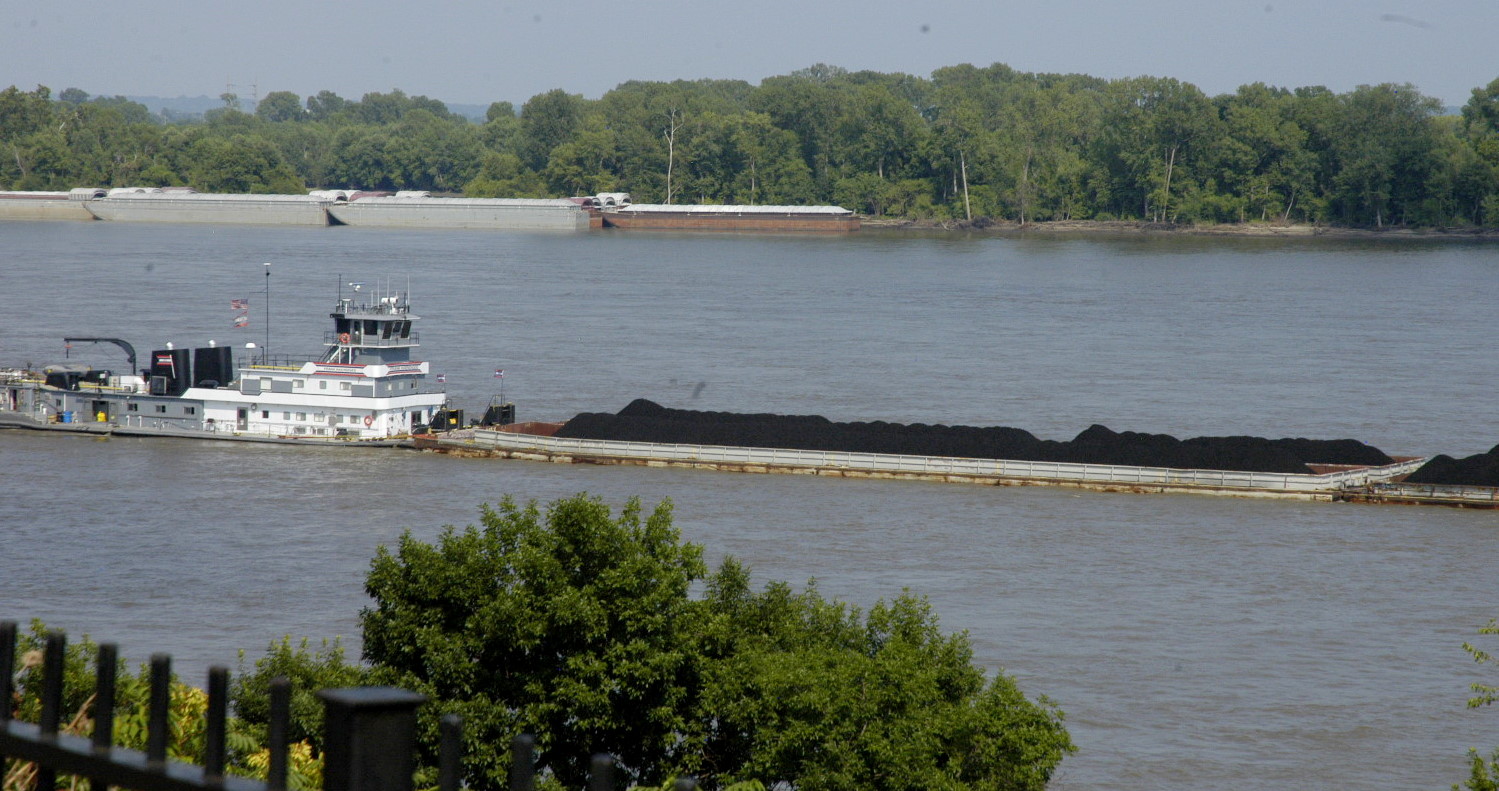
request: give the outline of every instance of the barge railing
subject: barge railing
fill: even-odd
[[[654,443],[562,438],[511,433],[486,429],[473,430],[473,444],[516,452],[538,452],[554,456],[595,457],[698,464],[805,469],[826,469],[922,476],[947,476],[1080,482],[1088,484],[1158,486],[1319,493],[1366,485],[1413,472],[1425,459],[1406,460],[1383,466],[1346,469],[1323,474],[1278,473],[1189,469],[1035,461],[913,456],[889,454]]]
[[[1396,503],[1409,502],[1487,508],[1499,508],[1499,487],[1470,485],[1423,484],[1398,482],[1377,482],[1348,493],[1349,498],[1366,498],[1372,501]]]

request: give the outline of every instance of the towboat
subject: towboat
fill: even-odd
[[[152,350],[146,367],[139,368],[134,346],[119,338],[77,337],[64,339],[66,344],[108,342],[120,347],[128,357],[126,373],[75,363],[61,363],[38,370],[0,369],[0,427],[79,433],[348,446],[399,445],[445,416],[443,390],[426,385],[430,364],[413,358],[420,341],[412,326],[418,321],[404,293],[380,290],[367,297],[357,285],[352,296],[343,296],[341,285],[330,332],[325,333],[323,354],[304,358],[272,357],[264,350],[246,349],[253,358],[236,368],[231,347],[218,345]]]

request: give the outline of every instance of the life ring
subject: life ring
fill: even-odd
[[[364,423],[367,428],[372,425],[374,421],[374,417],[371,415],[366,415],[364,418]]]
[[[349,333],[340,333],[338,337],[340,343],[345,344],[350,343],[351,337]]]

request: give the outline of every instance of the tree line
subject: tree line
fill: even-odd
[[[940,220],[1130,220],[1157,223],[1297,222],[1355,226],[1481,227],[1499,225],[1499,79],[1475,90],[1456,116],[1410,85],[1380,84],[1337,93],[1322,87],[1281,88],[1255,83],[1216,97],[1177,79],[1153,77],[1108,80],[1082,75],[1019,72],[1001,63],[982,68],[966,64],[939,69],[926,78],[819,65],[752,84],[735,80],[624,82],[595,101],[558,89],[531,97],[518,110],[509,102],[493,103],[482,124],[454,114],[440,101],[395,90],[347,100],[328,90],[304,99],[290,92],[271,92],[247,114],[232,96],[200,119],[169,121],[122,97],[92,97],[77,88],[0,91],[0,187],[19,190],[67,189],[76,186],[190,186],[200,191],[296,193],[309,188],[412,189],[479,197],[557,197],[629,191],[639,203],[839,204],[869,215]]]

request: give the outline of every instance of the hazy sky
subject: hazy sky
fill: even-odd
[[[282,90],[305,96],[329,89],[349,99],[394,89],[456,103],[516,102],[556,87],[594,99],[624,80],[731,78],[755,82],[817,63],[926,76],[943,65],[1004,63],[1026,72],[1073,72],[1108,78],[1146,75],[1178,78],[1215,95],[1255,81],[1288,87],[1323,85],[1341,93],[1361,84],[1405,81],[1450,106],[1465,103],[1472,89],[1499,78],[1499,0],[1028,0],[1020,2],[929,0],[838,2],[811,0],[575,0],[571,2],[444,2],[440,0],[238,0],[106,0],[99,2],[0,0],[0,86],[78,88],[94,95],[218,96],[230,85],[242,97]]]

